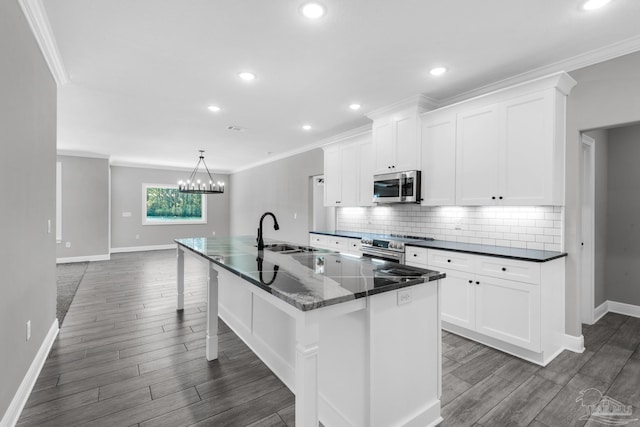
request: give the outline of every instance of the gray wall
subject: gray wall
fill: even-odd
[[[605,130],[598,130],[585,133],[595,140],[593,151],[595,164],[594,171],[595,188],[594,201],[594,211],[595,229],[593,246],[595,254],[594,258],[594,308],[602,304],[606,299],[605,291],[607,279],[605,264],[607,252],[607,242],[608,226],[607,221],[608,199],[607,195],[608,153],[608,132]]]
[[[231,175],[231,234],[236,235],[256,235],[259,219],[264,212],[271,211],[276,215],[280,226],[280,231],[273,230],[272,218],[265,219],[265,238],[279,239],[301,244],[308,244],[308,232],[311,226],[310,221],[311,204],[309,185],[309,177],[323,173],[324,155],[322,149],[316,149],[243,171]]]
[[[56,258],[82,257],[102,255],[109,256],[109,211],[108,207],[109,199],[109,159],[92,158],[60,155],[56,158],[62,163],[62,241],[56,245]],[[67,242],[71,244],[70,248],[65,247]]]
[[[180,179],[184,179],[190,172],[117,166],[111,166],[111,212],[112,248],[122,248],[172,244],[175,238],[196,237],[205,237],[214,235],[224,237],[229,235],[229,217],[230,195],[234,190],[233,185],[229,185],[229,175],[215,174],[215,179],[225,182],[225,193],[206,196],[207,200],[207,224],[171,225],[142,225],[142,184],[176,184]],[[123,217],[122,212],[131,212],[131,217]]]
[[[2,349],[0,353],[0,419],[4,414],[56,317],[55,242],[56,86],[17,1],[0,1],[0,8],[0,102],[0,191],[2,195],[0,214],[0,234],[3,240],[0,251],[0,337]],[[26,320],[31,320],[32,334],[30,341],[26,341],[25,328]],[[53,224],[48,234],[47,220]]]
[[[640,157],[640,125],[609,129],[609,140],[608,205],[608,238],[606,262],[607,281],[606,292],[607,300],[640,306],[640,239],[640,169],[637,164]]]
[[[565,249],[568,253],[566,277],[566,330],[569,335],[581,336],[579,275],[581,211],[580,183],[582,174],[580,133],[584,131],[640,121],[640,63],[640,52],[631,54],[569,73],[578,83],[569,96],[567,112],[566,174]]]

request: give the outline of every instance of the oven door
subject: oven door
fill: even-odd
[[[374,175],[373,202],[376,203],[397,203],[402,201],[401,193],[403,189],[403,178],[401,173],[395,173],[391,174]]]
[[[378,249],[370,247],[363,247],[362,250],[363,256],[381,260],[403,264],[404,262],[404,252],[396,252]]]

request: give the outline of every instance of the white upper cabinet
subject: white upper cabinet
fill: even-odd
[[[499,161],[500,135],[498,115],[499,115],[498,106],[492,105],[458,114],[457,125],[457,146],[456,193],[458,205],[478,205],[495,204],[499,196]]]
[[[456,170],[456,114],[449,112],[442,113],[437,112],[433,113],[425,113],[422,118],[421,137],[421,173],[422,205],[441,206],[455,204]]]
[[[418,157],[418,114],[414,111],[410,111],[402,114],[397,114],[375,120],[373,127],[373,140],[374,174],[380,174],[413,170],[418,169],[417,155]]]
[[[351,207],[356,206],[371,206],[373,197],[372,151],[371,134],[367,133],[366,135],[348,139],[324,148],[325,206]]]
[[[445,110],[457,114],[456,157],[456,205],[564,205],[564,157],[566,96],[576,82],[565,73],[560,73],[453,106]]]

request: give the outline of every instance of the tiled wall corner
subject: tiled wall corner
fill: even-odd
[[[562,237],[564,220],[562,206],[534,206],[520,207],[498,206],[466,207],[425,207],[417,205],[389,205],[365,208],[337,208],[336,229],[386,234],[399,234],[433,238],[443,240],[532,249],[559,251],[563,249]]]

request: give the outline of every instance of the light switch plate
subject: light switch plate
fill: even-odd
[[[397,294],[397,304],[400,305],[406,304],[411,302],[412,300],[412,290],[410,289],[402,289],[404,290],[399,290]]]

